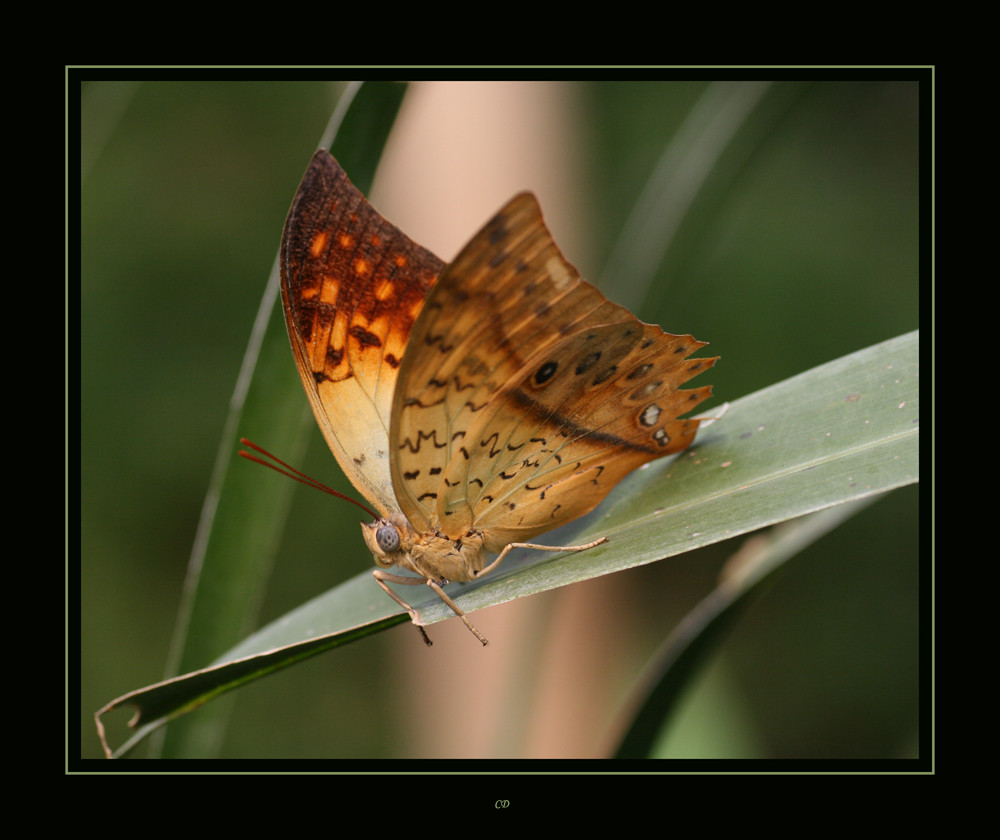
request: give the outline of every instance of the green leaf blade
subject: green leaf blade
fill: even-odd
[[[539,559],[537,551],[513,558],[488,579],[448,588],[451,595],[467,612],[658,560],[843,503],[863,499],[918,481],[919,335],[913,332],[838,359],[732,403],[718,421],[703,429],[693,449],[671,462],[659,462],[628,477],[570,537],[546,538],[547,543],[570,544],[606,535],[609,542],[584,552]],[[126,695],[105,707],[104,711],[126,702],[140,707],[143,722],[158,715],[161,723],[217,694],[326,650],[407,620],[365,572],[311,601],[244,640],[203,671]],[[428,625],[454,616],[430,591],[424,603],[410,597]]]

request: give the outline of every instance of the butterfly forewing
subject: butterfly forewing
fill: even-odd
[[[353,185],[335,159],[322,149],[312,158],[286,220],[281,252],[282,296],[287,327],[300,376],[321,430],[342,468],[357,489],[384,514],[397,509],[389,466],[389,418],[400,365],[417,315],[443,263],[379,215]]]

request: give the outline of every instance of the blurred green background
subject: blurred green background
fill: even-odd
[[[99,757],[92,712],[121,693],[161,680],[189,554],[235,382],[292,196],[339,95],[340,85],[324,82],[86,82],[82,86],[81,756]],[[709,140],[693,141],[679,175],[705,170],[694,186],[674,177],[665,188],[690,195],[656,273],[626,277],[607,261],[664,152],[678,147],[718,88],[707,82],[469,83],[458,92],[498,115],[544,102],[545,120],[509,119],[490,138],[503,149],[547,147],[540,159],[572,185],[573,235],[560,235],[567,222],[526,167],[516,188],[536,189],[565,255],[610,296],[648,321],[707,340],[722,359],[711,374],[717,405],[918,326],[919,88],[915,81],[779,81],[746,91],[747,110],[729,138],[713,155]],[[226,757],[599,757],[607,750],[615,715],[645,660],[685,612],[710,589],[722,563],[743,543],[736,541],[534,598],[508,639],[490,630],[488,609],[476,622],[493,641],[488,654],[445,625],[434,626],[435,647],[427,652],[406,626],[305,662],[239,691],[222,754]],[[891,758],[916,756],[918,745],[918,489],[910,486],[877,502],[789,564],[767,595],[754,603],[694,685],[683,716],[665,740],[665,754],[682,757]],[[259,623],[265,623],[371,565],[352,509],[303,488],[297,495]],[[476,170],[498,167],[498,153],[488,142],[463,138],[469,111],[447,99],[455,82],[412,85],[390,148],[399,173],[430,168],[421,149],[458,142]],[[333,486],[350,491],[316,429],[303,469]],[[392,185],[376,181],[375,206],[446,260],[453,256],[389,210],[392,190],[415,190],[397,174]],[[450,197],[421,188],[417,203],[430,218]],[[566,630],[578,624],[601,631],[602,650]],[[495,683],[470,674],[469,655],[489,664]],[[652,207],[653,234],[637,228],[639,241],[671,227]],[[465,239],[487,219],[490,210],[466,221]],[[469,681],[485,693],[463,701]]]

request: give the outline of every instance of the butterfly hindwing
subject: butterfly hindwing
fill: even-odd
[[[710,387],[679,391],[678,385],[711,365],[714,360],[684,358],[703,344],[688,336],[672,336],[630,317],[628,321],[584,326],[551,349],[551,353],[535,358],[469,433],[474,442],[467,475],[486,477],[482,484],[470,478],[467,496],[476,526],[485,532],[487,550],[497,551],[510,542],[523,541],[572,521],[593,509],[624,476],[642,464],[686,448],[692,441],[700,421],[677,419],[710,395]]]
[[[490,551],[549,530],[592,509],[623,476],[640,464],[684,448],[693,437],[698,422],[674,419],[708,396],[710,388],[678,392],[679,385],[715,360],[684,360],[703,344],[687,336],[673,336],[640,321],[588,284],[562,256],[544,224],[535,197],[524,193],[511,200],[443,271],[412,334],[393,405],[392,426],[395,438],[391,467],[400,507],[417,528],[436,528],[457,539],[472,527],[483,530]]]

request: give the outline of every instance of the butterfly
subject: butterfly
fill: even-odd
[[[295,361],[315,417],[332,452],[354,486],[373,506],[374,521],[362,524],[362,537],[373,555],[377,585],[405,609],[429,645],[420,615],[387,584],[427,584],[485,645],[489,642],[442,587],[453,581],[470,581],[494,571],[514,547],[565,552],[593,548],[606,538],[577,546],[542,546],[529,540],[590,512],[624,476],[643,463],[684,450],[693,440],[700,420],[679,418],[712,394],[710,385],[682,391],[679,385],[716,363],[714,358],[687,358],[706,343],[643,323],[588,284],[561,254],[543,221],[537,200],[528,192],[515,195],[447,265],[376,213],[330,153],[319,149],[308,166],[285,222],[280,259],[283,309]],[[418,577],[388,573],[394,565]]]

